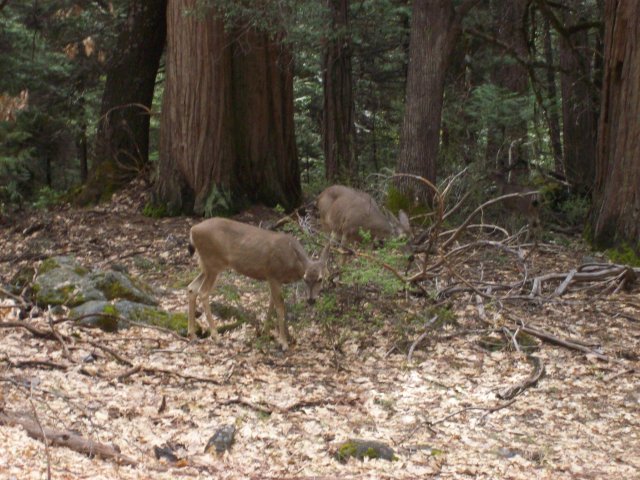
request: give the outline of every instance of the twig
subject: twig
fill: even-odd
[[[54,325],[52,320],[51,309],[50,305],[47,310],[45,315],[47,319],[49,326],[54,337],[62,347],[63,351],[64,358],[70,359],[71,356],[67,347],[61,335],[55,330]]]
[[[412,344],[409,349],[407,357],[407,362],[411,364],[413,352],[417,345],[424,339],[431,329],[431,328],[438,318],[438,315],[436,315],[429,320],[425,326],[425,330]]]
[[[532,355],[528,355],[527,360],[532,363],[534,368],[529,377],[519,384],[509,388],[500,393],[497,394],[498,398],[502,400],[507,400],[515,398],[518,395],[522,393],[527,389],[537,384],[538,380],[545,374],[545,367],[542,361],[537,357]]]
[[[155,374],[159,374],[175,376],[187,380],[206,383],[211,383],[217,385],[221,385],[220,381],[210,378],[196,376],[192,375],[182,374],[178,372],[166,369],[147,367],[141,365],[137,365],[113,378],[121,381],[137,373]]]
[[[48,442],[46,433],[39,419],[32,396],[33,396],[33,386],[31,385],[28,398],[33,414],[33,418],[34,418],[41,435],[45,448],[45,452],[47,460],[47,479],[51,480],[51,459],[49,447],[49,442]]]
[[[90,340],[87,340],[87,344],[88,343],[96,348],[97,348],[106,352],[115,358],[119,362],[129,366],[133,366],[133,363],[119,355],[119,354],[112,349]]]

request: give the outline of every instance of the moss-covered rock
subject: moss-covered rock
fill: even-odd
[[[186,313],[173,313],[162,310],[149,305],[139,303],[126,300],[119,300],[114,303],[114,306],[120,316],[129,320],[168,328],[177,332],[186,334],[188,321]]]
[[[106,300],[105,295],[94,286],[87,275],[87,270],[70,257],[51,257],[42,262],[33,285],[34,299],[39,306],[44,307],[51,305],[67,305],[71,308],[92,300]]]
[[[130,277],[125,273],[113,270],[92,272],[81,265],[74,258],[61,256],[48,258],[42,262],[38,270],[38,275],[33,285],[34,299],[37,304],[43,307],[50,305],[63,305],[74,307],[90,301],[102,301],[120,299],[124,299],[149,305],[157,305],[157,301],[151,293],[151,288]]]
[[[150,305],[157,305],[157,300],[150,295],[150,288],[138,282],[133,280],[126,274],[118,271],[108,270],[110,271],[98,272],[91,274],[91,281],[95,288],[101,291],[108,300],[120,299],[124,299],[139,303]]]
[[[99,328],[105,331],[112,332],[116,331],[121,327],[118,316],[118,312],[113,304],[104,300],[94,301],[96,300],[85,303],[74,308],[70,312],[70,318],[76,319],[82,317],[79,322],[83,326]]]
[[[183,313],[171,313],[146,304],[124,300],[115,301],[93,301],[87,302],[72,309],[70,313],[71,318],[83,317],[79,323],[85,326],[99,328],[110,332],[129,327],[128,321],[132,321],[164,327],[186,335],[187,327],[187,316]]]
[[[351,439],[338,446],[335,456],[338,461],[345,462],[352,457],[361,460],[365,458],[378,459],[382,459],[392,461],[396,459],[393,449],[381,442],[372,440]]]

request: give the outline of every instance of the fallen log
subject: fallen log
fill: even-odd
[[[33,418],[26,414],[22,414],[5,411],[0,411],[0,424],[11,426],[20,426],[24,428],[29,436],[33,438],[44,442],[48,445],[68,447],[68,448],[91,457],[96,456],[106,459],[114,460],[121,465],[127,465],[134,466],[138,463],[132,458],[120,453],[116,448],[84,437],[73,432],[54,429],[42,426]]]

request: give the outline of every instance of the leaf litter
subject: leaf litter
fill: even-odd
[[[247,324],[214,338],[189,343],[159,330],[137,326],[113,334],[63,321],[54,325],[70,353],[67,358],[59,341],[39,337],[20,327],[0,329],[0,413],[17,412],[33,417],[43,427],[74,433],[112,447],[136,463],[130,466],[31,438],[20,424],[0,427],[0,468],[3,478],[45,479],[50,468],[52,478],[132,479],[145,478],[436,478],[449,479],[480,478],[640,478],[640,388],[638,380],[640,334],[638,288],[602,297],[587,291],[571,292],[552,302],[487,302],[483,321],[473,293],[463,293],[448,299],[458,324],[433,330],[415,349],[408,363],[408,347],[422,332],[419,328],[409,332],[404,340],[396,331],[403,311],[419,311],[425,304],[408,297],[388,299],[389,305],[368,310],[372,327],[361,329],[347,318],[329,331],[313,310],[301,310],[290,324],[295,343],[292,350],[283,354],[273,342],[257,342],[254,329]],[[139,215],[141,200],[131,191],[109,204],[84,210],[67,207],[48,212],[37,212],[1,227],[1,282],[5,286],[20,267],[35,264],[50,255],[68,253],[87,266],[102,267],[118,262],[159,289],[163,308],[174,312],[186,311],[186,283],[196,275],[196,265],[186,252],[188,228],[199,220],[191,218],[150,219]],[[487,326],[517,328],[514,318],[605,353],[610,360],[541,341],[535,354],[545,365],[544,377],[510,401],[499,400],[496,394],[528,377],[531,371],[526,354],[510,348],[490,352],[477,343]],[[232,302],[259,318],[267,308],[267,286],[227,273],[219,282],[240,293]],[[353,437],[381,441],[393,448],[396,460],[363,459],[338,463],[334,457],[337,445]],[[538,273],[571,269],[579,246],[576,242],[569,247],[554,247],[551,253],[541,249],[532,261]],[[17,299],[2,294],[0,321],[24,322],[46,333],[52,328],[45,310],[32,310],[29,317],[20,321]],[[222,454],[204,451],[209,439],[223,425],[235,425],[234,445]],[[168,449],[178,460],[172,461],[153,453],[160,448]],[[217,289],[213,295],[220,303],[231,302]],[[44,226],[25,236],[24,230],[39,223]],[[388,311],[380,324],[374,317]]]

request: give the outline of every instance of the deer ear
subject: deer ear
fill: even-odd
[[[398,216],[398,220],[403,230],[409,235],[411,234],[411,228],[408,216],[407,215],[403,210],[399,210]]]

